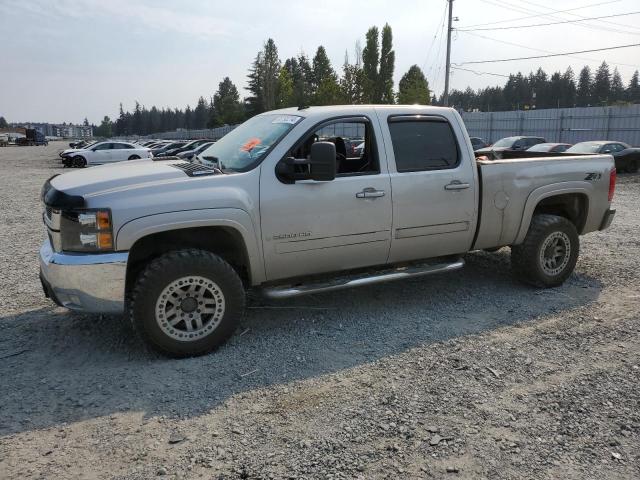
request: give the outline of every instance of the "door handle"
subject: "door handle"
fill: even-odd
[[[457,180],[455,180],[450,183],[444,186],[445,191],[446,190],[461,190],[470,188],[470,184],[468,183],[463,183]]]
[[[381,190],[377,190],[371,187],[369,187],[364,189],[360,192],[356,193],[356,198],[375,198],[382,197],[385,195],[385,191]]]

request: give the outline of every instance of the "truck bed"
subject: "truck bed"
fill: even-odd
[[[585,203],[587,214],[580,220],[578,230],[580,234],[598,230],[608,206],[609,176],[614,164],[611,155],[567,156],[556,157],[533,157],[514,159],[492,160],[477,160],[477,165],[481,187],[480,198],[480,221],[473,248],[476,250],[522,243],[532,216],[539,202],[547,198],[566,195]]]

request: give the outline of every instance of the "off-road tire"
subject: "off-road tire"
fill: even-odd
[[[136,279],[128,299],[127,309],[129,318],[135,330],[145,343],[154,350],[164,355],[176,358],[199,356],[213,351],[227,340],[237,327],[244,309],[245,293],[241,279],[233,268],[222,258],[208,251],[193,249],[186,249],[167,253],[151,261],[141,272]],[[192,338],[187,338],[186,323],[181,325],[186,328],[180,329],[180,323],[174,327],[168,326],[165,320],[161,328],[162,319],[157,319],[159,307],[163,293],[173,284],[184,278],[201,278],[222,296],[223,301],[222,316],[212,330],[201,333]],[[181,337],[184,332],[184,339],[173,338],[179,334]]]
[[[82,168],[86,167],[87,163],[85,158],[81,156],[77,155],[79,156],[74,156],[72,159],[71,165],[75,168]]]
[[[533,286],[544,288],[549,288],[559,286],[570,276],[574,269],[579,255],[579,238],[575,226],[570,221],[563,217],[549,214],[538,214],[533,217],[525,238],[522,244],[511,247],[511,261],[513,272],[518,279]],[[565,247],[565,254],[557,268],[558,272],[548,273],[551,269],[545,265],[543,248],[548,240],[553,241],[555,236],[562,243],[568,243],[568,253]]]

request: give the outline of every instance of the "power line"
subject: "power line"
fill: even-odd
[[[491,5],[506,9],[510,11],[515,10],[525,13],[534,13],[539,14],[544,12],[533,10],[531,8],[514,5],[510,3],[506,3],[500,0],[493,1],[489,0],[480,0]],[[573,24],[573,25],[592,30],[605,31],[608,33],[615,33],[633,35],[638,35],[638,32],[616,29],[600,25],[595,25],[587,23],[578,22]],[[547,12],[545,15],[551,18],[561,20],[566,20],[562,17],[560,17]]]
[[[537,13],[539,14],[525,16],[512,19],[471,25],[464,26],[461,28],[469,28],[481,26],[492,25],[502,23],[507,23],[527,19],[531,18],[535,18],[549,15],[549,13]],[[553,11],[553,13],[562,13],[582,9],[604,5],[614,3],[621,1],[622,0],[609,0],[611,1],[601,2],[580,7],[575,7],[570,9]]]
[[[459,31],[476,31],[497,30],[518,29],[535,27],[556,25],[561,24],[581,22],[589,20],[596,20],[604,18],[610,18],[631,15],[639,14],[639,11],[625,13],[597,17],[593,17],[567,20],[558,22],[546,23],[532,24],[528,25],[512,26],[497,27],[485,28],[461,29],[456,29]]]
[[[577,51],[553,54],[534,56],[512,58],[475,61],[457,63],[453,64],[457,66],[463,65],[476,64],[493,63],[513,61],[520,60],[525,60],[551,57],[566,56],[576,54],[619,49],[640,46],[640,42],[635,44],[632,44],[610,47]]]
[[[517,0],[523,3],[525,3],[536,7],[550,10],[549,15],[559,13],[563,13],[567,11],[555,10],[550,8],[536,3],[528,0]],[[633,29],[640,32],[639,28],[632,25],[618,23],[604,20],[601,20],[598,22],[619,27],[625,27]],[[585,19],[585,16],[574,13],[568,13],[568,15]],[[623,33],[633,33],[631,32],[617,30]],[[563,17],[557,17],[561,19]],[[598,27],[601,27],[599,24]],[[602,26],[603,28],[607,27]],[[611,29],[611,27],[608,28]]]
[[[473,73],[477,75],[488,75],[502,77],[506,78],[510,78],[510,76],[508,75],[499,74],[490,72],[486,72],[476,71],[471,69],[467,69],[455,66],[452,65],[451,68],[456,70],[460,70]]]
[[[473,36],[503,44],[540,52],[551,54],[557,54],[557,52],[547,50],[502,40],[497,39],[469,31],[463,31],[462,33]],[[601,63],[601,60],[593,59],[584,57],[580,57],[572,55],[567,55],[568,57],[573,58],[584,61],[596,63]],[[609,61],[608,63],[612,65],[617,65],[631,67],[635,69],[637,68],[637,65]]]

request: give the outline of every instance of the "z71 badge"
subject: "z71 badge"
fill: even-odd
[[[585,180],[590,181],[594,181],[598,180],[602,178],[602,173],[592,172],[586,174]]]

